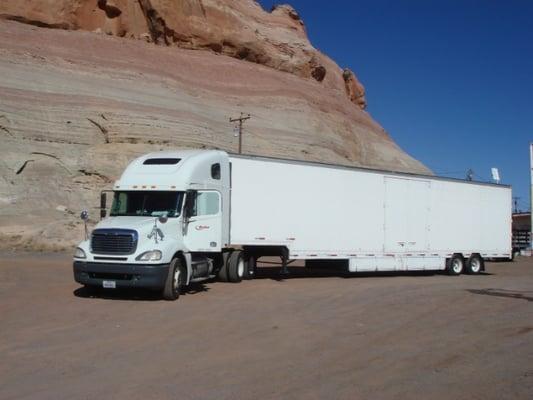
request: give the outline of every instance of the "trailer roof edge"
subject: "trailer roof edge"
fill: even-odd
[[[277,157],[257,155],[229,153],[227,153],[230,157],[248,159],[261,159],[267,161],[276,161],[291,164],[322,166],[331,168],[352,170],[401,176],[410,177],[414,177],[447,181],[469,184],[480,185],[512,189],[511,185],[479,181],[469,181],[464,179],[434,175],[430,175],[379,169],[375,168],[337,164],[315,161],[310,161],[291,159],[286,159]]]

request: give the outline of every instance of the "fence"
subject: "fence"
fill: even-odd
[[[528,230],[513,230],[512,243],[513,248],[522,250],[523,249],[528,249],[530,246],[530,240],[531,232]]]

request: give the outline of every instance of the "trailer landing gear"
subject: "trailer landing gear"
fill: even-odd
[[[280,275],[284,276],[288,276],[290,273],[288,267],[288,252],[286,248],[282,248],[282,253],[280,257],[282,266],[281,267]]]

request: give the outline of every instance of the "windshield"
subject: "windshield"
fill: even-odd
[[[112,216],[151,216],[158,217],[166,214],[170,218],[179,216],[184,192],[166,191],[120,191],[115,192],[110,214]]]

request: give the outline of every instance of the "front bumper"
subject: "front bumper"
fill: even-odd
[[[164,287],[169,268],[169,264],[161,264],[157,265],[149,264],[128,264],[106,263],[100,263],[81,261],[73,261],[74,280],[82,285],[103,286],[103,281],[116,281],[116,288],[141,288],[160,289]]]

